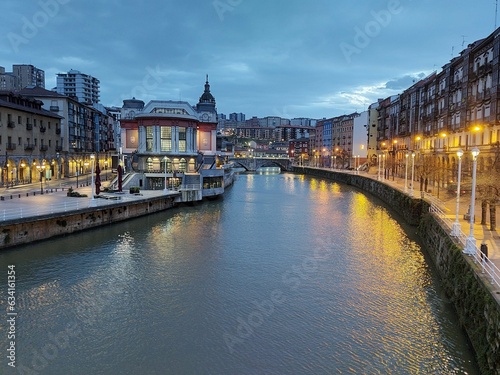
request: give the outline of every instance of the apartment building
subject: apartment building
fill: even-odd
[[[4,67],[0,67],[0,90],[6,90],[17,91],[27,87],[40,87],[45,88],[45,73],[43,70],[39,69],[32,65],[24,64],[13,64],[13,72],[6,72]]]
[[[62,95],[76,98],[79,102],[91,105],[99,103],[100,97],[100,88],[99,90],[100,81],[96,78],[76,70],[71,70],[67,73],[61,73],[57,74],[57,83],[56,92]]]
[[[61,170],[60,147],[62,143],[61,130],[61,123],[62,117],[50,111],[43,109],[43,103],[39,100],[16,94],[11,91],[0,91],[0,147],[4,153],[0,160],[0,185],[5,187],[21,183],[30,183],[41,178],[49,179],[61,177]]]

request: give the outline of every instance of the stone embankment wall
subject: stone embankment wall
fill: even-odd
[[[470,257],[463,256],[462,248],[457,245],[449,234],[443,228],[434,216],[429,213],[429,204],[419,197],[411,198],[402,192],[376,180],[360,175],[308,168],[295,167],[294,172],[323,178],[354,186],[371,194],[384,202],[395,211],[402,215],[407,223],[418,227],[418,232],[441,277],[442,284],[448,296],[453,303],[459,316],[460,322],[465,330],[475,351],[482,374],[489,375],[500,375],[500,296],[487,279],[482,276],[480,265],[474,264]]]
[[[41,216],[34,218],[29,218],[14,220],[3,222],[0,228],[0,249],[21,245],[51,238],[57,236],[67,235],[71,233],[142,216],[168,209],[174,206],[174,197],[158,197],[156,198],[150,198],[128,202],[118,202],[104,206],[92,207],[80,210],[70,211]]]

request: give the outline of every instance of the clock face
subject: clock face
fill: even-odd
[[[209,115],[206,113],[205,112],[202,116],[203,121],[204,120],[208,120],[209,119]]]

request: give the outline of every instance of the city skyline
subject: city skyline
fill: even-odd
[[[452,7],[444,2],[391,0],[357,4],[321,1],[314,4],[295,1],[254,4],[240,0],[195,1],[195,5],[172,1],[166,3],[153,1],[139,7],[134,3],[108,2],[87,2],[83,4],[67,0],[47,0],[21,3],[10,1],[3,5],[7,16],[0,51],[1,65],[8,69],[13,64],[31,64],[45,71],[46,89],[55,88],[57,74],[74,69],[97,78],[101,83],[101,103],[107,106],[121,106],[123,100],[135,97],[146,102],[153,99],[184,100],[192,104],[197,103],[207,73],[219,113],[244,112],[248,118],[269,116],[322,118],[363,111],[378,99],[397,94],[444,65],[472,42],[487,37],[496,27],[495,2],[483,0],[475,3],[460,1]]]

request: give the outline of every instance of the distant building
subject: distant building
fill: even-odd
[[[61,73],[57,74],[57,83],[56,92],[63,95],[76,98],[79,102],[92,105],[99,103],[100,97],[100,81],[96,78],[76,70],[71,70],[67,73]]]
[[[295,164],[302,165],[306,165],[309,161],[310,150],[310,146],[311,138],[302,138],[300,139],[290,140],[288,153],[289,157],[293,159]]]
[[[232,113],[229,115],[229,119],[232,121],[239,122],[244,122],[245,120],[245,114],[241,113]]]
[[[18,77],[19,81],[19,89],[27,87],[38,87],[45,88],[45,72],[42,70],[37,68],[32,65],[19,64],[15,64],[13,67],[13,74]]]
[[[367,158],[370,162],[371,165],[376,165],[378,156],[377,145],[378,145],[377,136],[378,112],[377,110],[378,106],[378,102],[370,105],[368,109],[368,119],[367,138],[368,136],[367,145]]]
[[[0,67],[0,90],[5,91],[14,91],[18,89],[18,77],[17,77],[11,72],[6,72],[4,67]]]
[[[316,122],[317,120],[309,118],[294,118],[290,120],[290,125],[297,126],[307,126],[312,127],[316,126]]]
[[[38,87],[45,88],[45,74],[43,70],[39,69],[32,65],[20,64],[13,64],[13,72],[6,72],[4,67],[0,67],[0,90],[6,90],[17,91],[27,87]]]
[[[359,158],[358,165],[360,165],[365,162],[366,162],[368,153],[367,152],[367,145],[368,141],[367,137],[368,131],[369,111],[363,111],[358,116],[354,118],[353,129],[353,156]]]

